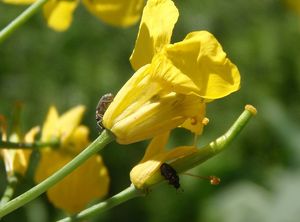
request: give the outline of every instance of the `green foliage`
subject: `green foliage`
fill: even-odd
[[[299,209],[299,203],[294,199],[286,199],[296,197],[299,180],[291,171],[299,170],[300,151],[299,147],[300,141],[300,106],[298,101],[300,96],[300,18],[280,1],[260,0],[249,1],[237,0],[230,1],[214,0],[192,0],[188,1],[174,1],[180,10],[180,18],[174,30],[173,41],[181,40],[189,31],[206,29],[213,33],[222,44],[229,57],[239,67],[242,77],[242,86],[240,91],[224,99],[210,104],[207,112],[210,122],[200,140],[202,145],[224,132],[241,111],[246,103],[253,104],[258,110],[258,114],[235,141],[230,149],[194,170],[195,175],[218,175],[223,180],[219,186],[213,187],[205,182],[185,176],[181,176],[181,182],[184,192],[176,192],[170,185],[154,192],[144,199],[135,199],[96,217],[91,221],[170,221],[177,222],[186,220],[215,222],[254,221],[262,222],[275,221],[298,221],[299,215],[295,209]],[[115,93],[133,73],[128,60],[134,46],[138,25],[128,29],[113,28],[103,24],[80,7],[76,12],[71,28],[63,33],[56,33],[47,28],[41,14],[36,15],[18,30],[0,46],[0,113],[9,116],[15,102],[20,101],[24,104],[22,117],[24,131],[35,125],[40,124],[45,117],[50,104],[55,104],[61,112],[77,104],[85,104],[88,108],[84,122],[92,128],[91,139],[96,138],[97,132],[95,117],[95,108],[101,95],[107,92]],[[111,194],[115,194],[129,185],[129,171],[142,157],[146,142],[123,147],[113,143],[103,151],[104,160],[110,171],[111,179]],[[46,197],[42,198],[4,218],[3,221],[52,221],[57,218],[61,217],[61,213],[46,202]],[[0,28],[4,26],[25,8],[0,4]],[[176,142],[187,138],[176,134]],[[4,189],[2,185],[4,178],[0,175],[1,194]],[[287,208],[291,213],[285,218]],[[284,169],[279,173],[274,169]]]

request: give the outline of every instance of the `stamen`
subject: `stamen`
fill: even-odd
[[[192,117],[191,120],[191,125],[196,125],[197,123],[197,118],[196,117]]]
[[[203,117],[202,123],[204,126],[208,125],[209,121],[209,120],[206,116],[204,119]]]
[[[188,173],[183,173],[181,174],[186,175],[202,179],[207,180],[209,180],[211,185],[219,185],[221,181],[222,180],[218,177],[214,176],[201,176]]]

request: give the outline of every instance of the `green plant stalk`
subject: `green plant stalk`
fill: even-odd
[[[201,164],[207,160],[213,157],[227,148],[229,144],[233,141],[246,125],[251,118],[256,114],[256,109],[248,104],[243,112],[228,130],[224,134],[208,144],[198,149],[198,151],[194,153],[175,160],[175,161],[169,164],[175,169],[177,173],[182,173],[195,167]],[[160,172],[155,172],[146,182],[149,187],[163,181],[164,177],[161,176]]]
[[[5,205],[0,207],[0,218],[4,216],[34,199],[50,188],[61,180],[86,161],[90,157],[95,154],[103,148],[109,143],[114,140],[114,136],[108,131],[104,130],[99,137],[94,140],[89,146],[80,153],[72,160],[62,168],[39,184],[14,199],[10,201]]]
[[[12,21],[4,28],[0,31],[0,44],[6,39],[16,30],[32,16],[49,0],[38,0],[35,2],[30,6],[16,18]]]
[[[7,181],[7,185],[2,197],[0,201],[0,206],[4,205],[5,204],[9,201],[10,201],[14,194],[15,190],[15,188],[18,182],[18,178],[14,175],[10,175],[9,177],[8,175]]]
[[[0,149],[37,149],[41,148],[50,147],[56,148],[59,147],[60,143],[57,139],[57,141],[43,142],[38,141],[31,143],[16,142],[2,141],[0,139]]]
[[[251,118],[253,116],[257,113],[254,107],[247,105],[243,112],[234,123],[227,132],[215,140],[211,142],[205,146],[199,149],[199,152],[187,156],[179,159],[175,161],[171,164],[178,172],[183,172],[192,168],[200,164],[224,150],[230,142],[232,142],[245,126]],[[160,171],[156,171],[151,178],[151,181],[147,189],[141,190],[136,189],[133,185],[110,198],[93,206],[82,211],[76,215],[59,220],[58,222],[63,222],[80,220],[89,218],[93,216],[102,212],[136,197],[145,195],[149,189],[153,189],[163,182],[167,181],[161,175]]]
[[[144,196],[144,192],[135,188],[134,185],[130,186],[119,193],[100,203],[96,204],[91,207],[86,209],[75,215],[59,220],[58,222],[80,221],[87,219],[97,214],[101,213],[125,202],[136,197]]]
[[[177,160],[171,165],[176,169],[178,173],[184,172],[197,166],[221,152],[225,150],[228,146],[238,135],[246,125],[251,118],[256,114],[256,109],[255,111],[247,109],[248,105],[243,112],[229,129],[221,136],[215,140],[204,146],[200,148],[198,152],[184,157]]]

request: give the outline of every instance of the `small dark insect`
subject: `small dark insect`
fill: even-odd
[[[162,176],[167,180],[168,180],[170,185],[173,185],[176,189],[180,188],[179,178],[175,169],[170,166],[169,164],[165,163],[163,163],[160,167],[160,171]]]
[[[112,93],[108,93],[104,95],[100,98],[100,99],[96,108],[96,117],[97,125],[99,126],[100,130],[103,130],[105,128],[102,123],[102,120],[105,112],[114,98],[114,95]]]

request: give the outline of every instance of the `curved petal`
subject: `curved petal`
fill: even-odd
[[[133,25],[139,20],[144,3],[144,0],[82,0],[87,9],[93,14],[98,17],[103,21],[108,24],[117,26],[126,27]]]
[[[48,141],[54,139],[60,138],[62,145],[67,141],[81,121],[85,108],[84,106],[76,106],[63,114],[60,118],[55,107],[50,107],[46,120],[43,126],[41,140],[44,141]]]
[[[178,147],[167,152],[157,154],[146,161],[137,165],[131,170],[130,175],[131,182],[139,189],[143,189],[156,183],[157,183],[163,179],[159,172],[157,175],[157,171],[159,171],[162,164],[162,163],[166,162],[170,162],[183,157],[194,153],[198,151],[198,149],[192,146],[181,146],[183,147]]]
[[[148,160],[152,157],[162,152],[163,152],[164,149],[168,141],[170,135],[170,131],[166,131],[168,132],[162,133],[163,134],[157,136],[152,139],[146,150],[143,158],[140,162],[140,163],[144,162]]]
[[[112,102],[107,109],[103,117],[103,125],[108,129],[112,128],[115,119],[123,113],[124,109],[130,104],[134,103],[137,99],[137,95],[139,95],[141,90],[142,90],[141,83],[145,77],[146,76],[148,75],[147,68],[148,70],[149,65],[146,65],[142,67],[137,71],[135,73],[124,85],[119,91]]]
[[[45,18],[47,21],[48,26],[56,31],[64,31],[69,28],[70,25],[73,19],[73,13],[77,6],[79,2],[79,0],[50,0],[45,4],[44,9],[44,14]]]
[[[62,115],[61,116],[58,121],[57,124],[58,129],[61,137],[62,143],[66,142],[70,137],[74,131],[78,126],[82,118],[83,114],[85,110],[85,107],[81,105],[80,105],[71,109]]]
[[[122,144],[127,144],[151,138],[174,128],[182,124],[187,118],[195,116],[199,112],[201,104],[201,98],[195,95],[187,95],[179,94],[172,92],[174,93],[168,93],[156,94],[147,101],[134,109],[131,109],[130,104],[124,111],[124,113],[129,113],[125,118],[116,118],[110,130],[114,133],[118,142]]]
[[[57,124],[59,118],[57,110],[54,106],[51,106],[49,110],[47,115],[46,120],[43,125],[42,132],[41,141],[48,141],[54,138],[58,138],[59,136],[59,134],[56,128]]]
[[[85,208],[88,203],[107,194],[109,183],[109,178],[107,170],[100,156],[96,155],[90,158],[78,168],[54,186],[47,191],[47,195],[50,201],[57,207],[69,213],[76,213]],[[66,153],[54,151],[42,152],[42,157],[36,172],[35,181],[39,183],[51,175],[71,160],[73,156],[66,155]]]
[[[186,94],[190,93],[192,91],[203,98],[211,100],[223,97],[239,89],[240,87],[240,75],[237,68],[226,56],[226,54],[219,43],[212,34],[206,31],[190,32],[184,40],[175,44],[167,46],[164,52],[157,56],[152,63],[154,70],[152,74],[153,78],[163,81],[173,87],[174,91]]]
[[[135,46],[135,47],[130,58],[131,66],[136,70],[145,65],[151,62],[153,56],[163,48],[167,44],[169,44],[174,26],[177,21],[179,15],[178,11],[172,0],[148,0],[147,4],[144,9]]]
[[[71,137],[65,142],[63,147],[61,148],[75,155],[82,151],[84,149],[88,146],[90,142],[89,139],[89,128],[83,125],[81,125],[77,127],[71,135]],[[74,142],[75,141],[77,142]]]

